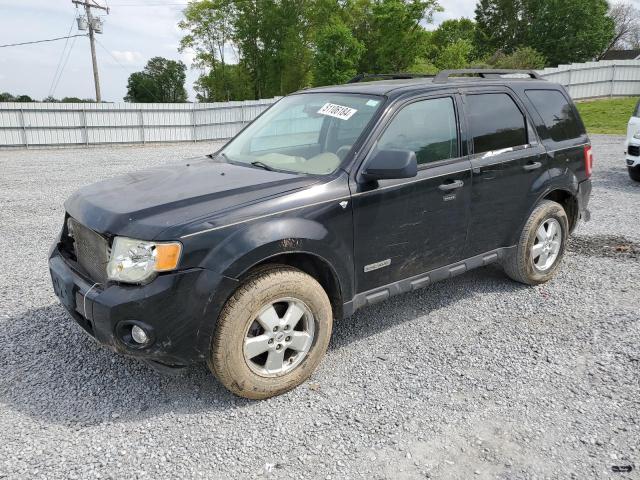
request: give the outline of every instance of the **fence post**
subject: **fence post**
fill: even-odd
[[[85,145],[89,145],[88,133],[87,118],[86,112],[86,108],[83,104],[82,111],[82,118],[84,130],[84,135]]]
[[[138,107],[138,113],[140,130],[141,138],[142,143],[145,144],[146,143],[145,136],[144,119],[142,107]]]
[[[568,71],[569,76],[568,81],[567,90],[570,96],[571,96],[572,92],[571,93],[572,77],[572,72],[573,70],[572,65],[570,65]]]
[[[610,87],[610,98],[613,98],[614,94],[615,81],[616,71],[616,66],[614,63],[612,66],[611,89]]]
[[[191,113],[192,117],[192,121],[193,133],[192,132],[193,138],[193,142],[197,144],[197,136],[196,115],[196,107],[197,103],[194,102],[192,107],[192,111]]]
[[[29,146],[27,134],[24,116],[24,111],[22,107],[20,109],[20,122],[22,129],[22,131],[23,143],[28,150]]]

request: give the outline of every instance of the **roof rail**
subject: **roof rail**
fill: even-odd
[[[378,74],[359,74],[354,77],[347,82],[348,84],[353,83],[357,83],[369,80],[370,79],[380,79],[382,80],[387,79],[391,80],[398,79],[429,78],[433,78],[435,76],[433,75],[414,73],[400,73]]]
[[[536,72],[532,70],[519,70],[497,69],[460,69],[458,70],[445,70],[438,73],[434,79],[434,83],[445,83],[449,81],[451,76],[470,75],[476,75],[485,78],[496,78],[505,75],[511,75],[516,74],[527,75],[532,79],[542,80],[543,78]]]

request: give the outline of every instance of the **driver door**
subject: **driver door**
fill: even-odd
[[[465,248],[469,214],[471,187],[471,166],[463,147],[456,94],[414,99],[400,106],[381,132],[363,165],[379,150],[401,149],[415,151],[418,161],[418,174],[415,178],[354,184],[353,204],[355,245],[356,291],[360,293],[432,270],[459,261]]]

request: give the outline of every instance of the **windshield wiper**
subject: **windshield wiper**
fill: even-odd
[[[251,165],[262,168],[269,171],[273,171],[274,169],[268,165],[263,162],[259,161],[253,161],[252,160]]]

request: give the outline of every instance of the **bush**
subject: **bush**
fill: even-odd
[[[506,55],[500,52],[487,62],[493,66],[493,67],[503,69],[512,69],[535,70],[544,68],[546,64],[546,60],[544,56],[534,49],[530,47],[519,47],[511,55]]]

